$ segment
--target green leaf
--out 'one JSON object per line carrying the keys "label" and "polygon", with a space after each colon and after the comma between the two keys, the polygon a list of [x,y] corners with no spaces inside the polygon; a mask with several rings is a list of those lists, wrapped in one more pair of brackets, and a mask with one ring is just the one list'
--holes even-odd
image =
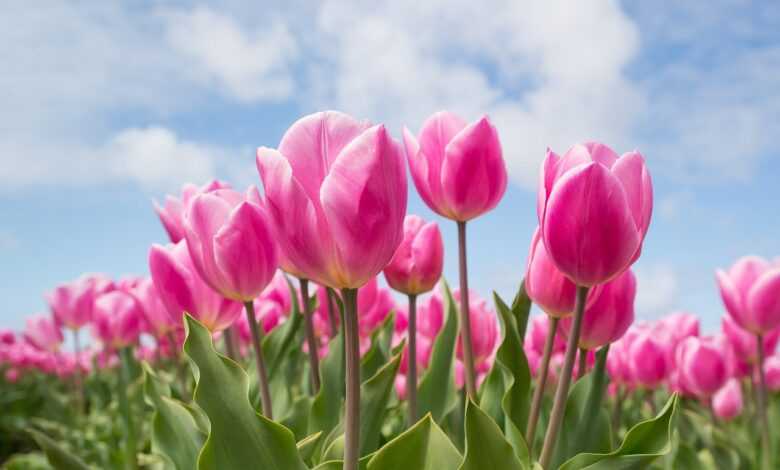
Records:
{"label": "green leaf", "polygon": [[297,442],[296,446],[301,457],[306,461],[310,461],[313,456],[318,444],[323,435],[324,434],[320,431],[304,438]]}
{"label": "green leaf", "polygon": [[505,438],[500,428],[489,416],[469,399],[466,408],[465,426],[466,438],[466,447],[464,460],[459,469],[464,470],[481,470],[485,469],[508,470],[523,470],[529,468],[521,463],[511,445]]}
{"label": "green leaf", "polygon": [[373,376],[361,384],[360,409],[360,454],[362,456],[375,451],[379,444],[381,430],[386,412],[388,401],[392,394],[401,358],[401,353],[399,353]]}
{"label": "green leaf", "polygon": [[394,313],[390,313],[372,335],[371,343],[371,347],[361,359],[360,366],[361,377],[372,377],[388,360],[390,356],[389,348],[395,322],[395,317]]}
{"label": "green leaf", "polygon": [[454,470],[458,468],[462,460],[461,455],[446,435],[436,424],[429,413],[411,428],[389,442],[375,453],[368,462],[367,470],[396,470],[400,469],[429,470]]}
{"label": "green leaf", "polygon": [[327,355],[320,364],[321,374],[321,387],[313,401],[309,418],[309,433],[322,431],[326,438],[338,424],[340,419],[343,399],[345,391],[344,372],[344,347],[343,334],[340,328],[339,333],[330,341]]}
{"label": "green leaf", "polygon": [[518,291],[513,300],[511,307],[511,312],[516,324],[518,336],[522,339],[525,338],[529,319],[532,302],[525,290],[525,280],[522,280]]}
{"label": "green leaf", "polygon": [[288,285],[291,291],[292,307],[292,311],[286,321],[278,327],[273,329],[268,335],[263,338],[262,344],[263,356],[268,366],[268,373],[269,381],[275,376],[281,365],[282,359],[291,348],[297,347],[298,343],[295,339],[299,331],[303,320],[298,301],[297,291],[287,278]]}
{"label": "green leaf", "polygon": [[675,393],[655,418],[638,423],[628,431],[620,447],[613,452],[600,454],[592,453],[585,453],[577,455],[563,464],[559,470],[577,470],[586,468],[590,470],[605,470],[635,468],[645,468],[653,461],[659,457],[665,455],[671,450],[675,419],[677,413],[678,397]]}
{"label": "green leaf", "polygon": [[144,389],[147,400],[155,410],[152,419],[152,431],[151,440],[152,452],[166,457],[176,470],[188,470],[196,468],[198,455],[207,437],[199,428],[196,419],[185,406],[171,397],[170,387],[160,380],[148,364],[142,363],[145,377]]}
{"label": "green leaf", "polygon": [[444,292],[446,317],[445,322],[433,345],[429,367],[422,376],[418,385],[418,412],[420,416],[430,412],[435,422],[440,422],[457,403],[456,391],[454,381],[454,366],[455,348],[458,330],[458,324],[456,306],[449,288],[446,282],[442,282]]}
{"label": "green leaf", "polygon": [[57,470],[88,470],[89,466],[78,457],[72,454],[63,448],[56,442],[43,433],[33,429],[29,429],[28,432],[44,452],[50,464]]}
{"label": "green leaf", "polygon": [[188,314],[185,323],[187,333],[184,350],[191,362],[196,379],[194,399],[207,415],[211,423],[211,430],[198,459],[198,470],[241,470],[249,468],[257,468],[281,470],[307,469],[297,450],[293,434],[283,426],[258,414],[252,406],[248,397],[248,378],[246,372],[232,360],[218,354],[214,348],[209,331]]}

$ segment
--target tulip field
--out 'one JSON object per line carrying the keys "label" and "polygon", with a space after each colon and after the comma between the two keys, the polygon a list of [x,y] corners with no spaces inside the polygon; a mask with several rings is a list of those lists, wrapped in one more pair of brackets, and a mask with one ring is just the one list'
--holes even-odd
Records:
{"label": "tulip field", "polygon": [[[513,298],[469,289],[469,267],[481,260],[469,258],[469,228],[501,202],[508,182],[500,135],[488,116],[469,123],[449,111],[432,114],[419,131],[404,129],[402,135],[340,112],[326,111],[305,116],[290,125],[280,142],[256,149],[257,185],[240,189],[218,179],[201,186],[191,184],[153,207],[170,239],[148,247],[148,276],[116,278],[90,273],[54,286],[44,294],[50,311],[29,317],[23,330],[0,329],[0,466],[4,469],[307,470],[780,469],[780,261],[747,256],[712,274],[711,295],[721,298],[725,313],[718,332],[704,332],[696,315],[680,311],[651,322],[634,319],[634,302],[640,288],[631,266],[640,258],[653,213],[652,170],[638,151],[619,154],[601,142],[574,143],[560,154],[548,149],[540,172],[536,207],[516,208],[539,216],[526,261],[516,260]],[[411,190],[440,218],[430,221],[408,212],[406,201]],[[443,279],[444,252],[457,253],[458,277]],[[457,230],[457,244],[445,246],[441,230]]]}

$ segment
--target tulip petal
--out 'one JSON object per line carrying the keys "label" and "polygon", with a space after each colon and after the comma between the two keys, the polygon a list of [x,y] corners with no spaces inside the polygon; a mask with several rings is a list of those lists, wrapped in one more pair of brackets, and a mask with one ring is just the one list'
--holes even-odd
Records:
{"label": "tulip petal", "polygon": [[742,299],[735,286],[728,274],[722,270],[716,270],[716,279],[718,283],[721,296],[727,311],[733,320],[744,328],[743,321],[744,323],[745,309]]}
{"label": "tulip petal", "polygon": [[[162,300],[170,316],[172,322],[178,325],[182,325],[184,311],[195,312],[195,302],[192,296],[190,284],[190,274],[186,267],[181,265],[175,258],[172,252],[155,243],[150,250],[149,257],[149,264],[150,272]],[[186,245],[180,241],[181,246]]]}
{"label": "tulip petal", "polygon": [[747,307],[756,326],[762,334],[774,329],[780,324],[780,269],[770,269],[758,278],[748,293],[747,302]]}
{"label": "tulip petal", "polygon": [[650,174],[647,170],[643,156],[638,152],[634,151],[626,154],[619,158],[612,168],[613,173],[622,183],[628,199],[629,206],[635,220],[637,228],[644,237],[648,229],[651,219],[653,204],[653,192]]}
{"label": "tulip petal", "polygon": [[560,162],[561,157],[548,148],[540,173],[539,189],[537,195],[537,215],[540,227],[544,219],[545,208],[555,180],[557,176],[557,168]]}

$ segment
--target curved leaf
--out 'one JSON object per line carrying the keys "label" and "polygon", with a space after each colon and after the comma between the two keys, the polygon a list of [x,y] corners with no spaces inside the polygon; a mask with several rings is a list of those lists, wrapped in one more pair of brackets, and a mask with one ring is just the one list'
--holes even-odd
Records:
{"label": "curved leaf", "polygon": [[458,470],[481,470],[485,469],[516,470],[523,470],[529,468],[521,463],[513,448],[505,438],[501,430],[493,420],[473,402],[469,400],[466,406],[465,429],[466,439],[464,460]]}
{"label": "curved leaf", "polygon": [[345,390],[344,373],[344,346],[343,335],[341,331],[330,341],[327,355],[320,364],[321,374],[321,388],[313,400],[309,418],[309,433],[322,431],[326,438],[320,441],[325,444],[329,435],[338,424],[340,419]]}
{"label": "curved leaf", "polygon": [[305,461],[309,461],[313,456],[318,444],[323,435],[321,431],[304,438],[297,442],[296,446],[300,455]]}
{"label": "curved leaf", "polygon": [[208,330],[187,314],[185,323],[187,333],[184,349],[192,364],[196,379],[195,400],[208,416],[211,423],[211,430],[198,459],[198,470],[240,470],[250,468],[258,468],[280,470],[307,470],[306,466],[297,451],[293,434],[283,426],[265,418],[255,411],[248,398],[248,376],[235,362],[218,354],[214,348]]}
{"label": "curved leaf", "polygon": [[360,451],[359,455],[365,455],[374,451],[379,445],[381,430],[386,412],[388,403],[393,391],[396,377],[400,364],[401,352],[393,357],[391,361],[378,370],[375,375],[361,384],[360,409]]}
{"label": "curved leaf", "polygon": [[90,467],[78,457],[65,450],[56,442],[44,434],[31,428],[28,432],[33,438],[38,445],[44,452],[49,462],[55,469],[62,470],[89,470]]}
{"label": "curved leaf", "polygon": [[429,413],[411,428],[389,442],[375,453],[368,462],[367,470],[396,470],[400,469],[429,470],[456,470],[463,459],[460,454],[446,435],[436,424]]}
{"label": "curved leaf", "polygon": [[383,322],[373,333],[371,339],[371,347],[361,359],[360,366],[361,377],[372,377],[388,360],[390,356],[390,342],[392,335],[395,322],[395,315],[392,311]]}
{"label": "curved leaf", "polygon": [[281,364],[283,358],[289,350],[299,344],[295,340],[303,320],[298,300],[297,290],[294,288],[289,279],[287,279],[288,286],[291,292],[292,306],[292,311],[286,321],[278,327],[273,329],[268,335],[263,338],[262,344],[263,356],[268,366],[268,375],[269,381],[275,376]]}

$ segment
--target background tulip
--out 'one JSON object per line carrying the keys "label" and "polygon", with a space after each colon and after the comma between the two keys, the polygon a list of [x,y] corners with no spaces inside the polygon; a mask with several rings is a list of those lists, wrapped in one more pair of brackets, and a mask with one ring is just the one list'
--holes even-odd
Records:
{"label": "background tulip", "polygon": [[[732,319],[731,315],[724,315],[722,318],[722,331],[729,344],[734,351],[738,359],[751,365],[758,363],[757,345],[758,341],[756,335],[744,329]],[[762,336],[763,353],[767,356],[773,354],[780,339],[780,328],[768,332],[768,334]]]}
{"label": "background tulip", "polygon": [[766,381],[767,389],[774,392],[780,391],[780,354],[767,358],[764,364],[764,372]]}
{"label": "background tulip", "polygon": [[728,369],[724,352],[711,338],[688,337],[678,346],[676,362],[679,374],[677,378],[685,389],[690,390],[698,396],[704,398],[710,397],[725,384],[729,377]]}
{"label": "background tulip", "polygon": [[652,331],[647,331],[642,333],[631,342],[628,353],[631,376],[635,381],[646,388],[651,389],[656,387],[665,380],[669,372],[668,354],[666,345],[661,343],[654,335]]}
{"label": "background tulip", "polygon": [[117,290],[100,295],[95,301],[94,309],[93,334],[97,340],[101,341],[105,347],[116,350],[129,346],[137,341],[143,324],[143,311],[135,297],[121,290]]}
{"label": "background tulip", "polygon": [[169,195],[165,196],[165,203],[161,206],[156,201],[153,203],[154,209],[158,216],[172,243],[176,243],[185,237],[184,222],[184,215],[190,201],[195,195],[222,189],[230,188],[230,185],[222,181],[214,180],[199,188],[192,184],[187,184],[182,187],[181,198]]}
{"label": "background tulip", "polygon": [[52,352],[58,351],[61,345],[64,340],[62,332],[56,321],[52,317],[41,314],[26,319],[26,328],[23,333],[24,339],[33,346],[41,350]]}
{"label": "background tulip", "polygon": [[174,320],[167,310],[151,277],[148,277],[141,280],[134,288],[130,289],[129,293],[134,296],[143,314],[148,334],[149,333],[157,339],[163,338],[172,331],[180,327],[180,323]]}
{"label": "background tulip", "polygon": [[755,334],[764,334],[780,326],[780,279],[780,264],[770,262],[755,256],[750,256],[739,259],[727,272],[721,270],[715,272],[723,301],[729,314],[741,327]]}
{"label": "background tulip", "polygon": [[576,289],[575,284],[558,270],[549,255],[541,238],[541,232],[538,227],[534,233],[529,254],[525,277],[526,292],[531,300],[549,315],[558,318],[572,315],[574,309]]}
{"label": "background tulip", "polygon": [[714,414],[719,418],[726,420],[730,420],[738,416],[742,413],[743,405],[742,390],[739,381],[732,378],[712,397],[712,406]]}
{"label": "background tulip", "polygon": [[410,215],[404,219],[404,237],[393,257],[383,271],[388,284],[394,289],[402,293],[416,295],[432,290],[441,276],[443,265],[443,244],[442,237],[437,224],[433,222],[426,223],[420,216]]}

